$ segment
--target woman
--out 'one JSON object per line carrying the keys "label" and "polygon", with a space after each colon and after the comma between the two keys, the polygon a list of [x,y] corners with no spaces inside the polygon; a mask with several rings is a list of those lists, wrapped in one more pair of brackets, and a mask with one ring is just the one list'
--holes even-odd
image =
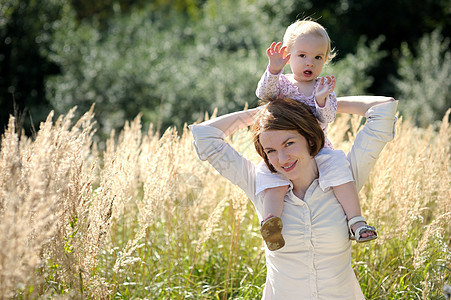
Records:
{"label": "woman", "polygon": [[[194,137],[194,144],[200,160],[207,160],[226,178],[243,189],[254,205],[260,221],[262,220],[262,196],[255,196],[256,182],[256,165],[245,158],[224,141],[225,137],[240,129],[254,124],[253,131],[256,148],[269,167],[283,173],[291,181],[291,186],[284,198],[284,206],[281,218],[284,224],[283,231],[286,246],[276,251],[270,251],[265,247],[267,278],[262,299],[364,299],[359,285],[351,266],[351,245],[344,212],[331,190],[323,191],[318,185],[318,170],[314,157],[319,148],[318,144],[323,137],[322,132],[310,111],[301,103],[291,100],[274,101],[263,107],[229,114],[190,127]],[[364,128],[358,133],[353,146],[347,157],[358,190],[361,188],[384,145],[393,138],[397,102],[391,98],[381,97],[344,97],[338,99],[338,112],[356,113],[367,117],[367,122]],[[302,113],[293,115],[291,109],[299,109]],[[290,121],[294,126],[286,126]]]}

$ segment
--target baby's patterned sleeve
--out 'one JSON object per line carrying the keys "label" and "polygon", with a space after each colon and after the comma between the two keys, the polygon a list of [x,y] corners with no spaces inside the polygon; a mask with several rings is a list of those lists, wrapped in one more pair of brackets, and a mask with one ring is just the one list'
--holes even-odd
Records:
{"label": "baby's patterned sleeve", "polygon": [[278,94],[278,86],[280,73],[276,75],[271,74],[268,69],[266,69],[259,82],[256,91],[256,96],[260,99],[268,101],[274,100],[277,96]]}
{"label": "baby's patterned sleeve", "polygon": [[329,123],[333,122],[336,116],[337,106],[337,98],[334,92],[330,93],[326,100],[324,107],[320,107],[317,103],[315,100],[315,104],[316,116],[320,123]]}

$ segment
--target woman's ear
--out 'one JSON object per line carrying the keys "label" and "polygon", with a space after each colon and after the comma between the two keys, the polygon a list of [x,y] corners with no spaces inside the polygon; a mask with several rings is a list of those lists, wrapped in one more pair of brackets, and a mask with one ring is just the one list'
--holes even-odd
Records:
{"label": "woman's ear", "polygon": [[313,154],[316,150],[316,148],[313,142],[311,141],[313,140],[308,139],[309,150],[310,148],[309,152],[312,157],[316,156],[316,153],[314,156]]}

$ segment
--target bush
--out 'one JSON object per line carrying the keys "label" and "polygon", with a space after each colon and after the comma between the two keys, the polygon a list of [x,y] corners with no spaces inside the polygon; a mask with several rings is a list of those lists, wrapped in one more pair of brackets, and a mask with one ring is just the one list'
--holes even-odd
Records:
{"label": "bush", "polygon": [[[58,66],[50,61],[46,56],[52,40],[53,33],[52,24],[61,17],[62,1],[54,0],[33,1],[29,0],[1,0],[0,5],[0,113],[0,127],[2,131],[8,122],[10,114],[14,114],[16,109],[21,115],[24,126],[29,134],[31,126],[36,125],[45,119],[49,112],[50,104],[46,97],[44,86],[45,77],[59,72]],[[25,112],[30,114],[33,119],[28,118]]]}
{"label": "bush", "polygon": [[[279,19],[270,20],[256,4],[231,1],[219,8],[207,3],[204,8],[204,19],[193,23],[184,15],[174,12],[167,16],[152,11],[132,13],[129,17],[115,17],[104,32],[97,30],[87,24],[76,25],[74,13],[66,10],[67,16],[57,26],[57,33],[53,47],[53,60],[62,67],[62,75],[51,78],[47,83],[47,89],[52,96],[51,100],[57,112],[63,113],[75,105],[79,106],[81,111],[86,111],[95,101],[98,120],[104,133],[119,127],[127,120],[134,118],[141,111],[145,122],[159,124],[163,129],[171,125],[181,126],[184,122],[191,122],[202,116],[200,112],[211,111],[217,106],[222,113],[244,106],[246,102],[257,102],[254,92],[257,81],[265,65],[262,45],[266,46],[268,37],[272,38],[268,31]],[[276,29],[282,29],[280,24]]]}
{"label": "bush", "polygon": [[399,106],[401,113],[415,120],[416,124],[425,127],[434,122],[441,119],[445,113],[447,109],[451,107],[451,82],[448,77],[451,73],[451,49],[449,51],[450,39],[441,37],[440,31],[436,30],[430,34],[424,36],[416,47],[413,52],[406,43],[403,44],[401,50],[402,55],[399,61],[398,78],[392,78],[397,91],[397,98],[401,100]]}
{"label": "bush", "polygon": [[[66,6],[65,17],[55,25],[56,36],[52,46],[52,60],[62,68],[62,74],[47,80],[47,90],[57,113],[64,113],[75,105],[79,106],[79,111],[86,111],[96,102],[96,118],[104,136],[108,135],[111,130],[120,128],[126,121],[141,113],[145,128],[152,122],[160,132],[173,125],[179,128],[186,122],[191,123],[217,108],[221,114],[235,110],[249,103],[251,107],[257,104],[257,99],[254,92],[258,81],[267,64],[265,50],[272,41],[280,40],[286,27],[291,21],[278,16],[277,9],[289,9],[290,1],[283,1],[278,7],[270,0],[257,3],[230,0],[219,4],[215,1],[207,1],[202,8],[199,20],[193,21],[186,15],[176,12],[163,13],[148,9],[133,12],[129,15],[112,17],[106,29],[97,29],[90,23],[77,24],[75,14]],[[449,105],[449,82],[445,79],[449,71],[449,51],[445,53],[447,40],[440,42],[436,34],[420,44],[422,57],[414,59],[406,45],[403,49],[403,57],[400,61],[401,78],[396,81],[401,101],[401,110],[406,114],[417,113],[419,107],[428,107],[428,113],[422,114],[422,124],[440,119]],[[368,75],[388,53],[379,50],[384,37],[371,41],[361,38],[355,54],[348,54],[325,68],[324,74],[334,74],[337,78],[336,94],[340,96],[365,94],[375,80]],[[430,39],[437,40],[431,51],[426,51],[426,46],[433,43]],[[422,99],[409,101],[404,99]]]}
{"label": "bush", "polygon": [[[89,24],[77,25],[73,11],[68,10],[64,19],[56,25],[57,32],[53,48],[53,60],[62,67],[62,75],[54,77],[47,81],[47,89],[51,95],[52,103],[58,113],[64,113],[77,104],[80,111],[86,111],[96,102],[96,117],[101,127],[101,133],[107,135],[110,130],[119,128],[127,121],[142,112],[144,124],[154,123],[162,131],[169,126],[175,125],[180,128],[185,122],[192,122],[202,117],[204,112],[212,112],[216,107],[221,114],[242,108],[248,102],[252,107],[258,102],[255,93],[256,85],[267,64],[266,49],[270,43],[281,39],[288,21],[274,15],[270,1],[260,3],[229,1],[219,5],[213,0],[204,5],[202,19],[192,23],[188,17],[175,12],[167,16],[151,11],[136,12],[126,17],[116,16],[105,31],[95,29]],[[377,51],[382,40],[371,42],[368,48],[362,39],[356,55],[350,54],[327,69],[338,77],[337,95],[363,94],[373,80],[364,76],[378,61],[383,54]],[[291,2],[285,1],[286,6]]]}
{"label": "bush", "polygon": [[380,60],[387,54],[383,51],[379,51],[379,47],[383,41],[383,37],[379,37],[378,39],[370,42],[367,47],[365,38],[361,38],[357,46],[356,54],[348,54],[342,59],[325,67],[324,72],[326,74],[333,74],[337,79],[337,86],[334,92],[339,96],[364,95],[367,89],[372,85],[374,79],[368,75],[373,68],[379,64]]}

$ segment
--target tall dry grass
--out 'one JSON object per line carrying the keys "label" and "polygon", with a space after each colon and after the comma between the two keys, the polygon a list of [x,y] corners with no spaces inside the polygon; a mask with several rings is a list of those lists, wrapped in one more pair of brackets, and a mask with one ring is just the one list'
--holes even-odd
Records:
{"label": "tall dry grass", "polygon": [[[220,176],[207,164],[199,161],[192,146],[192,138],[186,128],[180,133],[170,128],[160,136],[153,131],[143,132],[139,117],[127,124],[118,135],[113,132],[101,151],[94,141],[94,115],[92,109],[74,124],[72,111],[54,121],[51,113],[33,139],[17,133],[13,117],[1,139],[0,170],[0,293],[2,299],[48,297],[89,298],[208,299],[215,298],[254,299],[261,294],[265,276],[264,257],[255,214],[245,195]],[[449,280],[450,260],[450,128],[445,115],[440,127],[420,129],[401,119],[397,122],[397,138],[386,146],[360,195],[365,217],[381,231],[377,242],[354,246],[354,267],[367,299],[438,299],[443,284]],[[340,116],[329,131],[336,148],[348,149],[361,123],[361,117]],[[248,131],[242,130],[228,140],[249,159],[258,161]]]}

